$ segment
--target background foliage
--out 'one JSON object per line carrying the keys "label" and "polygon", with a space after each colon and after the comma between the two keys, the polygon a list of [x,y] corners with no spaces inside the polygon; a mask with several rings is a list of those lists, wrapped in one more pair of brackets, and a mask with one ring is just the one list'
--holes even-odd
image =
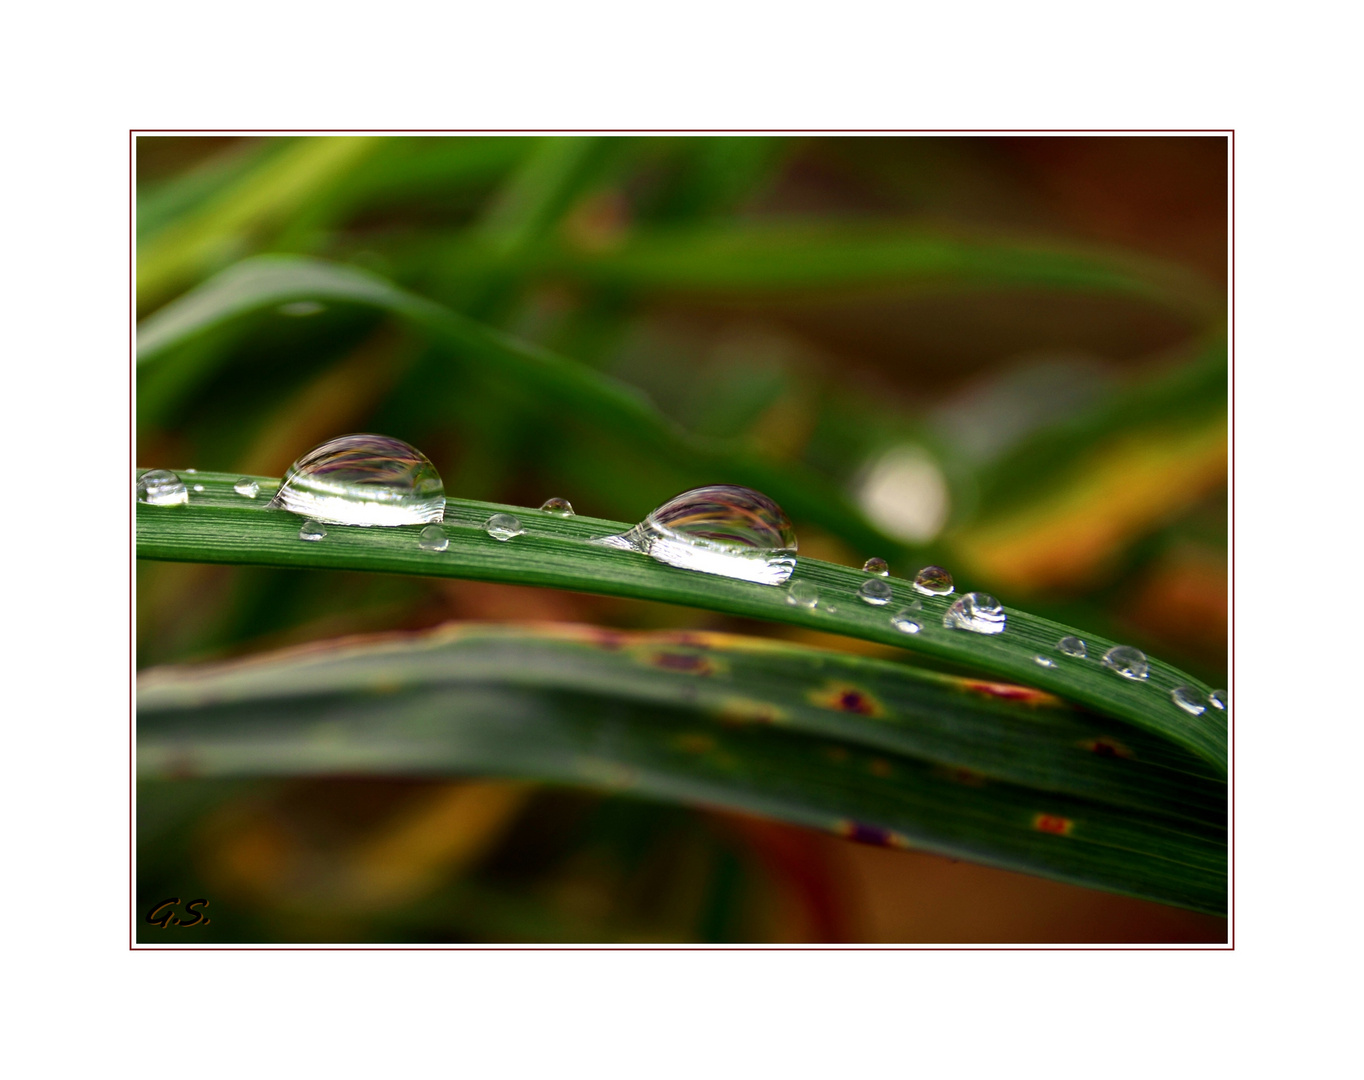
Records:
{"label": "background foliage", "polygon": [[[902,575],[929,560],[1027,610],[1137,645],[1213,685],[1223,685],[1225,652],[1225,150],[1222,139],[390,138],[138,140],[138,301],[148,362],[138,378],[138,464],[276,476],[304,449],[343,430],[379,430],[421,446],[460,497],[533,506],[557,493],[595,517],[635,520],[676,490],[721,478],[750,483],[778,497],[796,522],[803,554],[851,565],[879,553]],[[250,916],[212,931],[246,940],[1222,940],[1222,921],[920,854],[877,850],[753,819],[518,783],[335,779],[145,782],[139,786],[139,894],[149,902],[195,890]],[[888,657],[886,647],[683,608],[478,582],[262,568],[139,563],[139,665],[228,657],[347,633],[430,627],[450,620],[547,619],[637,630],[735,630]],[[187,292],[263,252],[357,266],[418,301],[405,308],[281,301],[182,341],[172,334]],[[616,380],[623,393],[605,404],[570,370],[450,362],[423,304],[499,329]],[[913,512],[886,519],[878,484]]]}

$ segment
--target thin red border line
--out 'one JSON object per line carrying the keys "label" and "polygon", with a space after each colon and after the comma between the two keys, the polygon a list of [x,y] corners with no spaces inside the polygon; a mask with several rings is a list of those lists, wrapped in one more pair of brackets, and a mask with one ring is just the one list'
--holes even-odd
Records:
{"label": "thin red border line", "polygon": [[[881,132],[892,134],[1118,134],[1227,135],[1230,149],[1229,174],[1230,180],[1228,286],[1230,409],[1228,481],[1232,514],[1228,525],[1229,593],[1228,646],[1232,664],[1229,692],[1236,701],[1236,417],[1236,133],[1236,128],[128,128],[128,435],[128,469],[135,469],[134,373],[136,369],[136,302],[134,149],[137,135],[296,132],[300,134],[405,134],[410,131],[437,134],[517,134],[576,131],[689,134],[712,132],[776,132],[780,134],[810,134]],[[134,630],[132,618],[135,506],[128,507],[128,951],[133,952],[1236,952],[1236,785],[1230,783],[1230,900],[1228,916],[1228,945],[1171,945],[769,945],[765,946],[661,945],[374,945],[319,945],[312,948],[296,945],[138,945],[134,931],[136,890],[133,860],[136,840],[132,800],[135,785],[134,736],[136,713]],[[1236,772],[1236,739],[1230,734],[1230,780]]]}

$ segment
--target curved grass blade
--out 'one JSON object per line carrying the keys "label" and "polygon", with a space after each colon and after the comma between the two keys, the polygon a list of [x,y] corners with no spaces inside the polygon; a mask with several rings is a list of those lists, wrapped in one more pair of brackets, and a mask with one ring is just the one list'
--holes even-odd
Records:
{"label": "curved grass blade", "polygon": [[[1098,660],[1114,642],[1088,637],[1089,659],[1079,661],[1056,652],[1060,637],[1083,632],[1007,607],[1008,628],[1003,634],[984,636],[943,627],[943,615],[953,597],[918,596],[904,579],[890,578],[893,600],[884,607],[870,607],[856,598],[866,575],[851,568],[801,557],[792,580],[816,584],[822,601],[814,610],[788,603],[788,590],[678,569],[639,554],[585,542],[625,530],[629,525],[582,516],[564,519],[530,509],[447,498],[444,528],[450,546],[440,554],[421,549],[418,528],[330,528],[324,542],[301,542],[298,516],[235,495],[233,475],[198,473],[195,480],[206,488],[183,507],[137,506],[137,553],[143,558],[325,569],[349,569],[477,579],[655,600],[806,627],[907,649],[974,671],[1041,688],[1159,736],[1199,756],[1225,774],[1228,732],[1222,714],[1211,709],[1196,718],[1180,710],[1168,696],[1178,686],[1191,686],[1206,697],[1209,687],[1159,660],[1151,660],[1149,679],[1136,683],[1106,670]],[[492,513],[510,511],[522,519],[526,533],[504,543],[492,538],[481,527]],[[906,635],[891,625],[891,614],[915,600],[922,604],[922,632]],[[278,479],[257,478],[263,495],[277,488]],[[1055,667],[1038,666],[1037,656],[1054,661]]]}
{"label": "curved grass blade", "polygon": [[[558,685],[553,669],[542,686],[517,684],[515,648],[500,669],[480,674],[476,665],[490,656],[486,634],[483,648],[452,663],[448,647],[422,657],[399,645],[399,663],[379,645],[372,664],[347,677],[358,656],[345,648],[330,665],[320,653],[229,666],[216,672],[151,674],[139,692],[139,769],[145,777],[244,775],[470,773],[522,777],[633,792],[644,797],[744,810],[892,847],[913,847],[1219,914],[1225,899],[1225,840],[1219,823],[1117,807],[1103,801],[1032,789],[863,744],[852,724],[843,738],[786,724],[733,723],[711,705],[588,693]],[[570,682],[562,656],[557,666],[558,681]],[[402,658],[427,661],[405,668]],[[715,655],[735,657],[733,647]]]}
{"label": "curved grass blade", "polygon": [[[900,546],[871,527],[843,492],[814,471],[793,463],[774,464],[728,443],[691,436],[664,416],[635,389],[572,361],[495,331],[367,272],[318,260],[287,256],[264,256],[242,261],[156,313],[138,328],[138,365],[150,363],[241,316],[301,300],[356,304],[379,309],[415,324],[465,362],[480,376],[530,398],[539,405],[552,400],[558,415],[571,418],[574,423],[609,433],[636,452],[650,453],[692,470],[701,467],[770,494],[795,518],[818,524],[859,548],[890,551]],[[212,354],[190,352],[176,361],[198,363],[213,361]]]}

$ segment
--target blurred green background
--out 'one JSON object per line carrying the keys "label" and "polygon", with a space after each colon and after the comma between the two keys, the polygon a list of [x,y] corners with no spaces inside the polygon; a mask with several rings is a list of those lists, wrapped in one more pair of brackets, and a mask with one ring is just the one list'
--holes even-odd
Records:
{"label": "blurred green background", "polygon": [[[144,319],[245,256],[292,252],[362,267],[438,303],[623,381],[706,446],[730,447],[836,492],[845,510],[794,517],[802,554],[850,564],[881,554],[901,576],[932,560],[1008,603],[1136,645],[1217,685],[1225,685],[1227,611],[1226,140],[1220,137],[140,137],[136,141],[138,311]],[[140,930],[144,941],[573,942],[1225,941],[1225,921],[918,853],[893,852],[732,814],[653,805],[618,796],[495,781],[337,779],[140,783],[137,893],[144,912],[168,897],[210,897],[209,927]],[[138,373],[137,465],[277,475],[313,444],[348,431],[378,431],[413,442],[437,464],[450,495],[533,506],[563,495],[582,513],[631,521],[687,486],[727,480],[677,459],[654,460],[528,387],[457,362],[411,327],[361,307],[296,303],[236,322]],[[718,628],[888,656],[880,646],[648,603],[463,581],[147,562],[137,564],[138,667],[222,658],[345,634],[429,627],[452,620],[557,620],[631,628]]]}

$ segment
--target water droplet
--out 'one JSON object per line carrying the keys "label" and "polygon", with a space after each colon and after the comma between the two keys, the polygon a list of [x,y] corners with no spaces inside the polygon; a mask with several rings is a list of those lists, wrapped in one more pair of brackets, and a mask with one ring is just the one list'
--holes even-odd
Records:
{"label": "water droplet", "polygon": [[306,541],[320,541],[328,534],[323,524],[315,520],[309,519],[300,527],[299,534],[300,539]]}
{"label": "water droplet", "polygon": [[864,572],[886,578],[889,574],[888,562],[880,557],[872,557],[867,559],[862,568]]}
{"label": "water droplet", "polygon": [[920,570],[915,577],[912,584],[916,591],[925,595],[938,596],[950,594],[954,591],[954,584],[951,574],[943,568],[938,566],[927,566]]}
{"label": "water droplet", "polygon": [[1005,630],[1007,617],[999,601],[986,593],[972,592],[959,597],[944,614],[943,623],[945,627],[990,635],[1001,633]]}
{"label": "water droplet", "polygon": [[337,524],[367,526],[394,526],[442,522],[445,502],[442,480],[432,463],[414,447],[398,439],[372,434],[351,434],[327,441],[307,453],[291,466],[270,505],[321,521]]}
{"label": "water droplet", "polygon": [[1208,700],[1211,706],[1220,711],[1225,711],[1227,707],[1227,694],[1226,690],[1220,689],[1213,689],[1208,696]]}
{"label": "water droplet", "polygon": [[1201,694],[1194,689],[1186,686],[1181,686],[1174,689],[1170,692],[1171,700],[1180,708],[1190,714],[1196,716],[1201,715],[1207,710],[1201,699]]}
{"label": "water droplet", "polygon": [[552,496],[541,505],[540,511],[563,517],[574,516],[574,510],[570,502],[566,499]]}
{"label": "water droplet", "polygon": [[524,533],[521,521],[513,515],[502,513],[498,513],[489,517],[484,525],[485,531],[494,538],[504,542]]}
{"label": "water droplet", "polygon": [[859,588],[857,594],[859,599],[872,606],[885,606],[892,598],[892,590],[890,585],[885,581],[878,578],[874,578],[863,583]]}
{"label": "water droplet", "polygon": [[189,468],[182,471],[187,474],[196,474],[198,470],[193,468]]}
{"label": "water droplet", "polygon": [[1039,666],[1046,668],[1055,668],[1057,665],[1055,661],[1049,658],[1039,655],[1034,655],[1034,662]]}
{"label": "water droplet", "polygon": [[319,302],[310,300],[302,300],[282,304],[276,310],[279,315],[296,318],[312,316],[320,313],[325,310],[325,305]]}
{"label": "water droplet", "polygon": [[439,552],[447,550],[449,543],[448,539],[443,530],[438,525],[429,525],[420,532],[419,547],[424,550]]}
{"label": "water droplet", "polygon": [[234,485],[234,491],[238,494],[248,498],[256,498],[259,493],[260,488],[258,483],[246,477],[237,480]]}
{"label": "water droplet", "polygon": [[1119,645],[1111,648],[1105,653],[1102,663],[1116,673],[1126,678],[1139,681],[1148,678],[1149,667],[1146,655],[1134,647]]}
{"label": "water droplet", "polygon": [[155,506],[167,506],[184,505],[188,503],[188,493],[184,484],[175,473],[165,470],[148,470],[139,477],[136,484],[137,502]]}
{"label": "water droplet", "polygon": [[1087,648],[1084,641],[1074,636],[1064,636],[1056,645],[1057,650],[1067,656],[1084,659],[1087,655]]}
{"label": "water droplet", "polygon": [[690,490],[664,503],[628,532],[595,540],[599,544],[645,553],[666,565],[769,585],[784,585],[795,569],[797,542],[790,521],[776,503],[758,491],[734,485],[715,485]]}
{"label": "water droplet", "polygon": [[904,633],[917,634],[922,630],[922,624],[917,617],[921,605],[916,602],[896,613],[891,619],[892,626],[899,631]]}
{"label": "water droplet", "polygon": [[819,591],[817,586],[808,581],[791,582],[787,589],[787,602],[793,605],[812,609],[817,606],[819,599]]}
{"label": "water droplet", "polygon": [[192,490],[196,493],[202,493],[205,489],[204,484],[194,484]]}

